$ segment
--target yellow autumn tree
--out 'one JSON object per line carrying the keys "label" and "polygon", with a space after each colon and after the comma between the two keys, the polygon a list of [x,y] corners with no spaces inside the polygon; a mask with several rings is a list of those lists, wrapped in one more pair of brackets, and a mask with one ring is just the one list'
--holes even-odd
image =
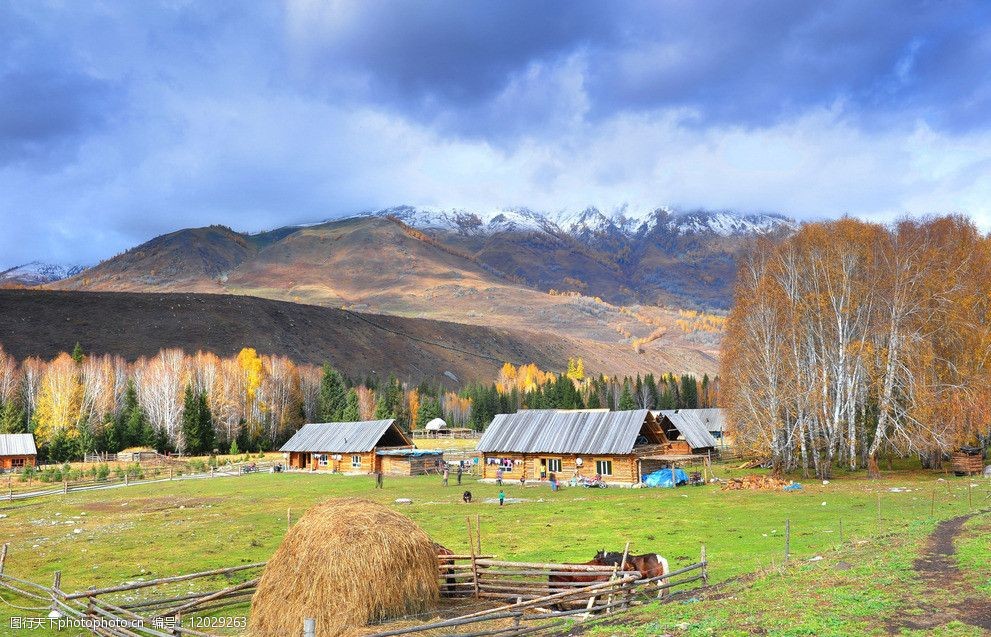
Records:
{"label": "yellow autumn tree", "polygon": [[411,428],[413,428],[417,422],[418,414],[420,406],[420,399],[418,390],[416,388],[409,390],[407,401],[409,409]]}
{"label": "yellow autumn tree", "polygon": [[584,362],[582,358],[578,357],[579,358],[569,358],[568,365],[567,377],[576,383],[581,383],[585,378]]}
{"label": "yellow autumn tree", "polygon": [[77,365],[70,355],[64,352],[46,366],[41,382],[35,415],[36,424],[35,437],[40,444],[45,445],[62,435],[72,439],[80,434],[77,427],[83,392]]}
{"label": "yellow autumn tree", "polygon": [[263,381],[265,372],[263,361],[254,348],[243,348],[238,354],[236,358],[238,366],[243,376],[244,388],[244,415],[252,429],[251,433],[256,433],[256,429],[260,420],[260,406],[256,404],[257,392]]}

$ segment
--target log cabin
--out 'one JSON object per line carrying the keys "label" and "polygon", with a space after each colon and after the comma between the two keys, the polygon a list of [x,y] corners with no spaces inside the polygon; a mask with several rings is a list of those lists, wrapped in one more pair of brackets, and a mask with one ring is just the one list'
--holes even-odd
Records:
{"label": "log cabin", "polygon": [[410,463],[412,455],[403,460],[384,460],[388,455],[379,455],[379,451],[414,450],[413,442],[395,424],[393,419],[371,421],[319,423],[306,424],[282,446],[281,451],[286,454],[289,468],[349,474],[370,474],[387,469],[396,470],[401,462]]}
{"label": "log cabin", "polygon": [[649,449],[655,451],[665,442],[664,434],[655,417],[648,410],[628,411],[586,410],[523,410],[513,414],[498,414],[479,440],[478,450],[481,454],[482,480],[494,480],[501,468],[504,481],[514,481],[524,477],[528,480],[547,480],[552,472],[562,482],[575,477],[601,476],[607,484],[630,485],[640,482],[638,454]]}
{"label": "log cabin", "polygon": [[0,434],[0,471],[19,471],[36,465],[37,451],[33,434],[25,433],[17,434]]}

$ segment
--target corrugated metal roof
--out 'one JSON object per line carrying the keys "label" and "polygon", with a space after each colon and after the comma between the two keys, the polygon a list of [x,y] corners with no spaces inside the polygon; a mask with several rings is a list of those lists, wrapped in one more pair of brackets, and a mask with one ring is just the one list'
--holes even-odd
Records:
{"label": "corrugated metal roof", "polygon": [[281,452],[312,452],[355,453],[371,451],[394,423],[393,419],[384,420],[332,423],[307,423],[282,446]]}
{"label": "corrugated metal roof", "polygon": [[37,451],[33,434],[22,434],[0,434],[0,456],[36,455]]}
{"label": "corrugated metal roof", "polygon": [[511,414],[498,414],[479,440],[478,451],[492,453],[571,453],[594,454],[630,454],[648,414],[648,410],[624,411],[580,410],[569,411],[547,410],[526,410]]}
{"label": "corrugated metal roof", "polygon": [[680,433],[683,439],[687,441],[692,449],[697,449],[718,446],[718,443],[710,433],[708,428],[713,415],[708,412],[721,411],[712,409],[683,409],[679,410],[664,410],[653,412],[660,418],[666,418]]}

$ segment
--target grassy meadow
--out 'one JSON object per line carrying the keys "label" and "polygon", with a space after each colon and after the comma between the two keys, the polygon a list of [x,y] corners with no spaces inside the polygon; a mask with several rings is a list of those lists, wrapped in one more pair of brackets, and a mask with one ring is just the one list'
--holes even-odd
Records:
{"label": "grassy meadow", "polygon": [[[601,547],[620,550],[628,539],[636,552],[660,552],[677,568],[698,561],[702,543],[706,546],[715,593],[696,602],[648,606],[627,617],[620,634],[727,635],[864,635],[869,622],[886,635],[883,618],[916,609],[911,563],[937,521],[991,506],[988,481],[977,479],[968,499],[968,479],[901,470],[871,482],[859,473],[828,482],[805,481],[797,492],[722,491],[716,485],[671,489],[567,488],[553,494],[547,486],[506,486],[507,505],[501,509],[495,502],[499,488],[466,477],[464,486],[442,486],[439,477],[386,478],[384,490],[373,490],[374,478],[293,473],[167,482],[0,504],[0,538],[10,544],[6,573],[49,585],[54,571],[62,570],[62,590],[71,591],[266,560],[279,544],[286,530],[287,509],[295,519],[313,504],[334,496],[361,496],[392,506],[413,518],[434,540],[458,552],[467,552],[466,516],[480,516],[483,550],[505,559],[537,561],[586,561]],[[959,561],[976,588],[989,595],[987,515],[972,518],[958,548]],[[45,616],[43,611],[23,611],[10,606],[34,607],[37,603],[0,593],[0,634],[5,634],[11,615]],[[783,566],[785,520],[791,520],[791,562]],[[717,465],[716,475],[728,477],[749,473]],[[949,626],[944,635],[974,635],[970,628]],[[463,489],[471,489],[476,501],[467,506],[460,500]],[[394,504],[396,498],[412,498],[413,504]],[[839,561],[851,566],[850,570],[835,570]],[[602,634],[617,634],[613,623]]]}

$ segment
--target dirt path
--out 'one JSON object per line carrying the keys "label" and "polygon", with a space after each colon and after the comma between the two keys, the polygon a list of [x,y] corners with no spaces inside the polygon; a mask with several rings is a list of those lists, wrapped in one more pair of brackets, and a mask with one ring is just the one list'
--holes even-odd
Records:
{"label": "dirt path", "polygon": [[[955,557],[955,541],[962,531],[965,523],[978,513],[974,513],[942,521],[930,536],[923,554],[914,561],[913,566],[924,584],[927,593],[932,593],[932,599],[949,598],[951,602],[948,607],[940,609],[932,608],[933,612],[917,617],[902,617],[888,625],[890,634],[898,634],[901,629],[927,630],[942,626],[953,620],[984,629],[991,635],[991,599],[976,591],[966,580],[957,565]],[[990,509],[979,513],[988,513]]]}

